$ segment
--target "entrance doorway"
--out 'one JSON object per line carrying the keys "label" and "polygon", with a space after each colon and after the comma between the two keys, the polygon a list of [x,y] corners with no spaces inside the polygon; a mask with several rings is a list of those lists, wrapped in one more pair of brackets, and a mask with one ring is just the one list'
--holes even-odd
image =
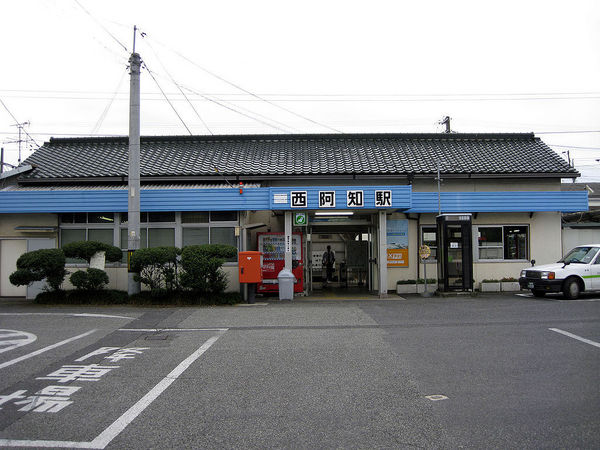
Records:
{"label": "entrance doorway", "polygon": [[[341,294],[345,291],[354,293],[361,292],[367,293],[372,291],[374,271],[372,254],[373,250],[373,226],[370,214],[351,218],[333,218],[313,216],[309,218],[309,224],[306,228],[306,243],[304,267],[305,267],[306,295],[327,291],[334,291]],[[331,279],[326,283],[327,276],[323,261],[323,255],[327,250],[328,245],[335,254],[335,261]]]}

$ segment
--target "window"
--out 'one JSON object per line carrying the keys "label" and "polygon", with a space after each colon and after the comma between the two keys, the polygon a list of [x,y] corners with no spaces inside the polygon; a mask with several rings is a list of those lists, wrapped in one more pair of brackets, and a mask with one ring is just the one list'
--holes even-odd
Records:
{"label": "window", "polygon": [[478,236],[479,259],[503,259],[502,227],[479,227]]}
{"label": "window", "polygon": [[175,212],[149,212],[148,215],[148,222],[175,222]]}
{"label": "window", "polygon": [[478,240],[477,244],[478,260],[528,260],[528,226],[511,226],[478,226],[476,235]]}
{"label": "window", "polygon": [[429,258],[431,260],[437,260],[437,228],[434,226],[423,226],[421,229],[421,245],[427,245],[431,250],[431,254]]}
{"label": "window", "polygon": [[[62,228],[60,235],[60,243],[61,247],[73,242],[84,241],[97,241],[111,245],[113,245],[113,228],[92,229],[80,228]],[[74,264],[85,263],[86,261],[82,259],[72,258],[67,258],[67,263]]]}
{"label": "window", "polygon": [[88,223],[114,223],[114,213],[88,213]]}
{"label": "window", "polygon": [[183,228],[183,247],[190,245],[201,245],[209,243],[209,230],[208,226],[203,228]]}
{"label": "window", "polygon": [[[140,248],[149,248],[165,246],[175,246],[175,228],[140,228]],[[121,234],[121,249],[126,251],[128,247],[128,229],[122,228],[120,232]]]}
{"label": "window", "polygon": [[203,211],[198,212],[181,212],[182,223],[209,223],[209,212]]}
{"label": "window", "polygon": [[237,213],[236,211],[214,211],[210,213],[210,221],[213,222],[221,222],[228,221],[226,222],[236,221],[238,220]]}

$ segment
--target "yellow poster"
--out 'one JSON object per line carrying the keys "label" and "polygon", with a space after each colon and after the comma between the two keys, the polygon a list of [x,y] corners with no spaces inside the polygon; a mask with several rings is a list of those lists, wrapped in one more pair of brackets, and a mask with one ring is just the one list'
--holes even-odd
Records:
{"label": "yellow poster", "polygon": [[408,267],[408,249],[387,249],[387,267]]}

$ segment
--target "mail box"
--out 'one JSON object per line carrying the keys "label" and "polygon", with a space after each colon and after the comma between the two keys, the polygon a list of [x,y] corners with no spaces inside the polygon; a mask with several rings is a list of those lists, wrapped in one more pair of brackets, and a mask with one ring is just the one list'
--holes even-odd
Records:
{"label": "mail box", "polygon": [[262,252],[256,251],[246,251],[242,252],[239,252],[239,283],[259,283],[263,281],[262,270]]}

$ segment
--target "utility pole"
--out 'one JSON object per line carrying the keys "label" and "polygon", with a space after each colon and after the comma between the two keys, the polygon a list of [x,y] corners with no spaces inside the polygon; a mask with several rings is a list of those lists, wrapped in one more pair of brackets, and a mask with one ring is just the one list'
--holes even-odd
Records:
{"label": "utility pole", "polygon": [[18,147],[18,166],[21,162],[21,158],[22,154],[21,145],[23,141],[22,136],[23,127],[31,124],[28,120],[27,122],[20,123],[16,123],[16,124],[11,126],[16,126],[18,129],[18,141],[17,139]]}
{"label": "utility pole", "polygon": [[451,120],[450,116],[445,116],[443,120],[439,122],[440,124],[445,125],[446,125],[445,133],[451,133]]}
{"label": "utility pole", "polygon": [[437,161],[437,176],[436,181],[437,179],[438,197],[438,215],[441,215],[441,180],[440,167],[440,163],[441,162]]}
{"label": "utility pole", "polygon": [[140,55],[135,52],[135,40],[137,29],[134,25],[134,30],[133,51],[129,60],[130,66],[130,99],[129,122],[128,179],[128,294],[132,295],[140,292],[140,283],[134,280],[135,273],[131,270],[130,259],[134,252],[140,248],[140,75],[141,59]]}

